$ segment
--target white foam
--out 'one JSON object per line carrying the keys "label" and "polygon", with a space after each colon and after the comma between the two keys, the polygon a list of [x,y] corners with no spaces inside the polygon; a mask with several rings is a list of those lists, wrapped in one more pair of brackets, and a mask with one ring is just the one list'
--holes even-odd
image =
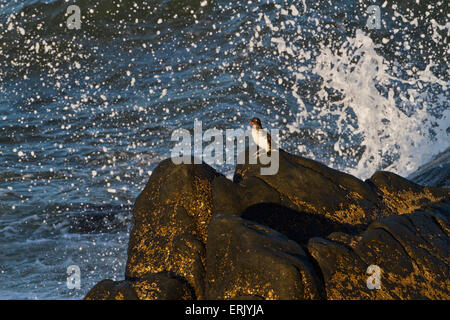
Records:
{"label": "white foam", "polygon": [[[286,125],[291,134],[300,132],[308,122],[319,123],[321,127],[313,132],[317,141],[323,141],[322,136],[337,130],[338,139],[333,146],[335,154],[324,155],[328,158],[328,165],[342,169],[362,179],[369,178],[376,170],[389,170],[405,177],[436,155],[450,147],[450,140],[446,131],[450,124],[450,118],[447,98],[445,94],[449,82],[439,78],[431,72],[435,64],[430,58],[424,70],[420,70],[415,66],[400,66],[380,55],[372,39],[361,30],[356,30],[355,35],[346,39],[339,48],[331,50],[325,43],[321,45],[319,54],[314,58],[314,49],[297,47],[294,40],[304,38],[301,28],[297,29],[296,35],[282,33],[284,22],[276,23],[265,14],[261,14],[256,21],[266,26],[271,45],[277,49],[277,55],[283,58],[289,57],[290,64],[288,69],[296,81],[291,87],[291,94],[297,103],[296,120]],[[312,106],[313,111],[307,110],[304,97],[299,94],[299,87],[311,72],[323,79],[316,98],[321,100],[322,104]],[[300,150],[305,155],[313,155],[314,146],[301,146]],[[260,32],[256,32],[250,42],[250,52],[261,37]],[[292,15],[278,15],[287,21],[298,13],[291,8]],[[337,101],[329,96],[329,91],[338,93],[342,99]],[[441,30],[449,25],[438,25],[432,21],[433,28]],[[410,50],[412,42],[404,40],[408,45],[403,50]],[[416,21],[407,21],[414,26]],[[286,83],[279,78],[278,83]],[[347,163],[346,167],[342,168],[342,163]],[[305,68],[305,62],[310,64]]]}
{"label": "white foam", "polygon": [[[353,133],[363,135],[364,152],[356,167],[346,169],[351,173],[362,178],[367,178],[377,170],[383,169],[395,172],[403,176],[407,175],[418,168],[421,164],[430,160],[432,156],[449,148],[449,140],[446,136],[446,128],[450,125],[447,109],[441,119],[434,118],[428,110],[431,104],[437,101],[429,101],[430,97],[418,90],[417,85],[419,81],[423,85],[428,83],[441,85],[444,92],[448,83],[439,79],[430,72],[431,64],[424,70],[417,73],[416,77],[408,81],[403,81],[391,75],[386,60],[375,51],[376,47],[371,38],[358,29],[354,38],[348,38],[347,42],[339,53],[333,52],[328,47],[322,47],[316,66],[313,71],[324,79],[322,86],[321,93],[326,94],[325,88],[337,90],[341,92],[344,98],[338,102],[326,104],[320,113],[330,113],[331,107],[338,107],[339,119],[336,123],[340,134],[346,129],[342,125],[347,117],[346,108],[351,108],[356,116],[358,126]],[[393,87],[396,82],[408,83],[411,87],[396,98],[393,90],[389,89],[387,96],[380,91],[377,86]],[[387,158],[394,159],[387,167],[383,165]],[[431,136],[430,131],[435,131],[436,136]],[[439,124],[436,128],[432,126],[435,122]]]}

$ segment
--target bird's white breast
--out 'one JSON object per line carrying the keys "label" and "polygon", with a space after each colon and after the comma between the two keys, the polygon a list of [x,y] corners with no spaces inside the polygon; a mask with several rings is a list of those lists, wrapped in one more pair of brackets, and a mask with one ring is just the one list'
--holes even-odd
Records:
{"label": "bird's white breast", "polygon": [[257,130],[256,128],[252,128],[252,137],[256,145],[258,145],[260,148],[266,150],[267,152],[270,148],[268,143],[267,134],[264,130]]}

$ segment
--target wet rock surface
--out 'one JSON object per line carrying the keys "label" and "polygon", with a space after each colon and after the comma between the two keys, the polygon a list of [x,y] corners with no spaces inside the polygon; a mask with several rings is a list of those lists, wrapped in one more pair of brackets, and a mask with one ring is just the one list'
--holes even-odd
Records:
{"label": "wet rock surface", "polygon": [[87,300],[138,300],[137,294],[131,283],[127,281],[115,281],[107,279],[96,284],[88,293],[85,298]]}
{"label": "wet rock surface", "polygon": [[380,209],[383,216],[388,216],[398,214],[410,213],[417,209],[421,208],[431,202],[435,202],[449,197],[449,189],[421,186],[413,182],[399,176],[393,173],[381,171],[375,173],[367,182],[374,186],[381,201]]}
{"label": "wet rock surface", "polygon": [[321,286],[313,267],[304,251],[300,245],[268,227],[231,215],[217,215],[210,223],[207,246],[206,273],[206,299],[229,299],[240,296],[247,296],[260,297],[266,299],[317,299],[321,297]]}
{"label": "wet rock surface", "polygon": [[[450,245],[449,226],[450,201],[441,201],[409,214],[392,216],[373,222],[362,234],[354,236],[338,234],[331,234],[326,239],[320,238],[311,238],[308,243],[308,250],[314,259],[318,262],[323,275],[328,299],[449,299],[449,251]],[[379,267],[381,272],[379,277],[380,289],[376,290],[369,290],[366,282],[369,276],[366,271],[371,264]]]}
{"label": "wet rock surface", "polygon": [[128,280],[121,281],[103,280],[94,286],[85,297],[86,300],[189,300],[194,299],[195,295],[188,283],[183,279],[165,272],[162,273],[148,274],[137,280],[132,281]]}
{"label": "wet rock surface", "polygon": [[203,294],[205,248],[207,233],[207,228],[212,215],[211,186],[213,179],[219,175],[214,169],[205,164],[186,164],[176,165],[168,158],[159,164],[151,176],[145,188],[136,201],[133,211],[134,225],[130,235],[126,273],[126,279],[139,279],[146,275],[166,271],[186,279],[195,292],[196,297],[201,298]]}
{"label": "wet rock surface", "polygon": [[[136,200],[133,211],[134,223],[130,238],[125,278],[122,282],[100,282],[85,297],[92,299],[109,299],[117,297],[145,299],[234,299],[242,297],[249,299],[449,299],[449,238],[450,190],[444,188],[424,187],[389,172],[378,172],[365,181],[327,167],[315,161],[279,151],[279,172],[274,175],[261,175],[261,165],[242,164],[237,166],[232,182],[205,163],[176,165],[169,159],[162,161],[152,174],[145,188]],[[369,290],[367,284],[369,265],[377,265],[381,271],[381,289]]]}
{"label": "wet rock surface", "polygon": [[[267,185],[273,192],[279,195],[279,204],[297,211],[318,215],[337,223],[353,227],[360,228],[379,216],[380,211],[378,205],[379,200],[375,190],[368,184],[350,175],[327,167],[319,162],[293,155],[279,150],[279,169],[276,175],[261,175],[261,165],[244,164],[237,166],[233,181],[243,188],[252,183],[250,178],[257,178]],[[242,206],[247,208],[249,202],[244,197]]]}

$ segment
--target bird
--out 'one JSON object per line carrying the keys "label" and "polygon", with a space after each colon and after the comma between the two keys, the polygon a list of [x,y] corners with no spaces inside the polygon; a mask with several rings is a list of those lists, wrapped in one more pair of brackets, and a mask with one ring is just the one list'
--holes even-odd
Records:
{"label": "bird", "polygon": [[264,131],[262,127],[262,125],[260,119],[256,117],[253,117],[249,122],[252,126],[252,137],[256,145],[261,149],[265,150],[270,157],[271,149],[272,145],[271,144],[271,137],[269,133]]}

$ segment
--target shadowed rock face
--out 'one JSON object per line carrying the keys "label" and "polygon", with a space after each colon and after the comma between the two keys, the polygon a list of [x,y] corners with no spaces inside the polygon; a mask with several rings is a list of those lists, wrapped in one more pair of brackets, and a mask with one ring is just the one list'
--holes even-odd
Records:
{"label": "shadowed rock face", "polygon": [[195,293],[190,285],[182,278],[166,272],[156,273],[157,274],[150,273],[135,281],[131,281],[132,284],[140,300],[190,300],[195,298]]}
{"label": "shadowed rock face", "polygon": [[349,233],[362,232],[372,221],[384,217],[412,212],[432,201],[438,201],[449,196],[449,190],[429,187],[423,187],[390,172],[377,172],[368,180],[364,182],[352,176],[327,167],[315,161],[293,155],[279,150],[279,172],[275,175],[260,175],[261,165],[242,164],[237,166],[233,183],[224,177],[217,177],[213,183],[213,200],[214,214],[225,214],[232,213],[273,228],[299,243],[306,243],[309,238],[316,236],[324,237],[333,232],[344,232]]}
{"label": "shadowed rock face", "polygon": [[91,300],[187,300],[194,299],[195,295],[190,286],[184,279],[175,276],[168,273],[158,273],[154,274],[148,274],[137,280],[131,281],[127,280],[121,281],[104,280],[95,285],[84,299]]}
{"label": "shadowed rock face", "polygon": [[138,300],[138,297],[132,285],[127,281],[114,281],[107,279],[96,284],[88,293],[85,298],[87,300]]}
{"label": "shadowed rock face", "polygon": [[[423,187],[389,172],[377,172],[368,180],[362,181],[350,175],[331,169],[317,162],[280,151],[278,175],[266,176],[260,174],[260,165],[237,165],[234,181],[230,181],[206,164],[190,165],[174,165],[170,159],[164,161],[155,169],[146,186],[135,202],[133,213],[134,224],[130,237],[125,281],[114,282],[109,280],[96,285],[85,298],[94,299],[134,298],[145,299],[275,299],[404,299],[425,298],[448,299],[449,249],[448,221],[450,193],[449,189]],[[367,285],[367,266],[374,264],[382,269],[381,290],[368,290]]]}
{"label": "shadowed rock face", "polygon": [[206,288],[206,299],[229,299],[241,296],[248,296],[261,297],[265,299],[319,299],[321,287],[313,268],[304,251],[297,243],[269,228],[233,215],[218,215],[210,222],[207,246],[206,277],[207,281]]}
{"label": "shadowed rock face", "polygon": [[[240,194],[251,193],[257,194],[259,189],[257,185],[266,184],[266,193],[277,195],[279,199],[277,203],[297,211],[318,215],[337,223],[360,228],[379,216],[380,212],[378,204],[379,200],[375,191],[370,185],[352,176],[327,167],[315,161],[290,154],[279,150],[279,169],[277,175],[260,175],[261,165],[253,165],[249,164],[237,165],[233,181],[241,187]],[[259,198],[251,197],[241,198],[241,209],[245,210],[248,206],[259,202]],[[220,203],[222,197],[227,202],[225,197],[220,195],[220,189],[215,198],[217,207],[225,206]],[[249,178],[255,178],[261,181],[256,182]],[[247,192],[245,188],[252,188]]]}

